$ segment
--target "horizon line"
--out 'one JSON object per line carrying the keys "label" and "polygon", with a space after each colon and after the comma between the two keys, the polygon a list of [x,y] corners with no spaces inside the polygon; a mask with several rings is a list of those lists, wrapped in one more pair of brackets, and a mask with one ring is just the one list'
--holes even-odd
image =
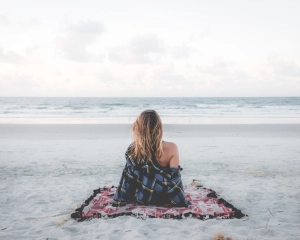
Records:
{"label": "horizon line", "polygon": [[114,96],[110,97],[106,96],[94,96],[90,97],[80,96],[0,96],[0,98],[295,98],[300,97],[300,95],[298,96],[202,96],[188,96],[190,97],[184,96],[167,96],[169,97],[163,96],[134,96],[132,97],[128,96],[118,97]]}

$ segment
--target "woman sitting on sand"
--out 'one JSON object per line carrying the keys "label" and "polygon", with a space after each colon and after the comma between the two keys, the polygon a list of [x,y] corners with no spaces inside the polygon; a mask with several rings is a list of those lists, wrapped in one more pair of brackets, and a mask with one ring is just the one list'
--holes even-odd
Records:
{"label": "woman sitting on sand", "polygon": [[186,199],[180,175],[179,156],[176,144],[162,141],[162,136],[163,132],[161,119],[155,110],[147,110],[142,112],[132,126],[133,137],[133,141],[129,146],[125,154],[126,160],[126,164],[122,174],[120,182],[114,197],[113,206],[117,207],[126,205],[126,203],[132,202],[143,205],[159,205],[170,204],[177,207],[185,207],[191,203]]}

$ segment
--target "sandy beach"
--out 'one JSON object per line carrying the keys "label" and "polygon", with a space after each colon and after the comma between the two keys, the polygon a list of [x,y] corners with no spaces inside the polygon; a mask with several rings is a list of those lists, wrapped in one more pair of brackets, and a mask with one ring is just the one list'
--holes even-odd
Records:
{"label": "sandy beach", "polygon": [[[130,124],[97,124],[83,125],[77,124],[67,125],[0,124],[0,216],[0,239],[211,239],[219,231],[236,239],[300,239],[300,124],[288,124],[194,125],[164,125],[164,140],[177,143],[180,154],[180,164],[183,169],[182,176],[184,185],[188,185],[193,178],[201,180],[206,188],[211,188],[229,202],[250,216],[244,219],[214,220],[203,221],[192,219],[175,220],[157,219],[142,220],[131,217],[121,217],[107,220],[99,219],[79,223],[69,218],[69,212],[91,195],[93,189],[103,186],[117,185],[125,163],[124,152],[131,141]],[[57,226],[56,222],[68,220],[65,224]]]}

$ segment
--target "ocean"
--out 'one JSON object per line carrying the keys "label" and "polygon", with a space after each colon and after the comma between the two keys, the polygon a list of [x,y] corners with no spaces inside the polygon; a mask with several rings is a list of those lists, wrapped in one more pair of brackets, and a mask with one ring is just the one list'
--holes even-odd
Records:
{"label": "ocean", "polygon": [[85,123],[132,123],[143,110],[150,109],[156,110],[161,116],[163,123],[186,124],[235,124],[239,123],[243,124],[276,123],[300,123],[300,97],[248,97],[242,98],[238,97],[208,98],[134,98],[62,98],[42,97],[37,98],[31,97],[0,97],[0,123],[64,123],[68,124]]}

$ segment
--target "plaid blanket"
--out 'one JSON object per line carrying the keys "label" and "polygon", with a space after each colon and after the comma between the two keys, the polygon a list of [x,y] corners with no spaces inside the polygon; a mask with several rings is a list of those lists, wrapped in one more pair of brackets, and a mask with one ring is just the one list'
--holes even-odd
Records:
{"label": "plaid blanket", "polygon": [[186,207],[191,203],[186,199],[181,179],[180,171],[183,168],[165,168],[160,166],[155,157],[150,161],[145,161],[139,164],[138,164],[132,159],[127,150],[125,154],[126,162],[117,190],[114,196],[114,200],[111,206],[117,207],[124,206],[128,203],[134,203],[142,205],[157,205],[170,204],[176,207]]}
{"label": "plaid blanket", "polygon": [[84,202],[81,207],[75,210],[70,216],[80,222],[88,219],[97,218],[114,218],[120,216],[131,216],[142,219],[151,218],[171,218],[175,219],[194,218],[205,220],[214,218],[218,219],[237,218],[241,218],[246,215],[223,199],[211,189],[191,187],[185,187],[184,190],[186,195],[186,199],[192,203],[186,207],[182,207],[178,208],[171,205],[159,206],[155,206],[151,205],[147,206],[142,206],[132,203],[126,205],[121,207],[113,207],[112,205],[114,196],[116,192],[116,187],[103,187],[105,188],[100,188],[94,191],[93,195]]}

